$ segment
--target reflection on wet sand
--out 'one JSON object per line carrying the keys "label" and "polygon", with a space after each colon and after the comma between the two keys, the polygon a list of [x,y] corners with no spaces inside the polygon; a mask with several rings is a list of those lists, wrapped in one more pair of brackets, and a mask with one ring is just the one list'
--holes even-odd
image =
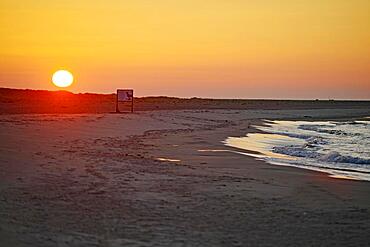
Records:
{"label": "reflection on wet sand", "polygon": [[199,149],[198,152],[231,152],[231,150],[219,149],[220,150],[216,149]]}
{"label": "reflection on wet sand", "polygon": [[177,159],[173,159],[160,157],[156,159],[160,161],[175,162],[181,162],[181,160]]}

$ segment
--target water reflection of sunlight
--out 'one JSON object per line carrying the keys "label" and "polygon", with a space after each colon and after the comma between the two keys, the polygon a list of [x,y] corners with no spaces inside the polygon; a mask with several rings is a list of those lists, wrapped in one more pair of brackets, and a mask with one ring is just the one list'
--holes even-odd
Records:
{"label": "water reflection of sunlight", "polygon": [[355,180],[361,180],[360,178],[350,177],[350,175],[346,175],[334,174],[330,174],[329,177],[334,178],[340,179]]}
{"label": "water reflection of sunlight", "polygon": [[[230,137],[226,139],[225,144],[228,146],[234,147],[259,153],[265,156],[276,158],[291,160],[295,160],[294,158],[283,154],[275,153],[271,151],[272,147],[277,144],[286,144],[291,142],[291,137],[275,134],[269,134],[253,133],[248,135],[245,137]],[[250,154],[250,156],[261,157],[261,155]]]}

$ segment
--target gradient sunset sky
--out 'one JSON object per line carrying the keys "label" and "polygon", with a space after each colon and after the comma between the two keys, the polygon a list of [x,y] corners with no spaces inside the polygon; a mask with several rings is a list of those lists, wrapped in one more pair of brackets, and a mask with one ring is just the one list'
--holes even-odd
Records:
{"label": "gradient sunset sky", "polygon": [[75,75],[75,82],[68,90],[75,92],[93,92],[112,93],[117,88],[134,88],[137,95],[165,95],[187,97],[246,98],[321,98],[370,99],[370,0],[364,0],[169,0],[23,0],[0,0],[0,87],[58,90],[51,82],[51,74],[58,69],[67,69]]}

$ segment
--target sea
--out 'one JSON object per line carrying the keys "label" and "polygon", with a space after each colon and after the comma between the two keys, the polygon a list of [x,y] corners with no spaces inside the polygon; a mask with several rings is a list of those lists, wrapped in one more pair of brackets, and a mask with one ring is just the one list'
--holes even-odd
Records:
{"label": "sea", "polygon": [[262,133],[249,133],[243,137],[230,137],[225,140],[225,145],[245,150],[243,154],[248,155],[275,165],[291,166],[311,170],[319,171],[328,173],[330,177],[339,178],[370,181],[370,117],[359,120],[354,119],[345,121],[266,121],[262,126],[252,126]]}

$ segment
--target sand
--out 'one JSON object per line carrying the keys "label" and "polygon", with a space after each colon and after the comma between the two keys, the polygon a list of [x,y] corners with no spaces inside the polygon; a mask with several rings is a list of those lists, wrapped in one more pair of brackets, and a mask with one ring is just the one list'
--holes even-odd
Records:
{"label": "sand", "polygon": [[222,141],[229,136],[241,136],[254,131],[252,125],[262,123],[262,119],[298,119],[335,118],[370,115],[370,107],[346,107],[346,109],[276,110],[251,109],[247,110],[216,110],[208,109],[143,111],[132,114],[0,114],[0,246],[298,246],[367,246],[370,241],[370,187],[368,182],[354,181],[330,178],[326,174],[290,167],[274,166],[237,153],[235,149],[223,145]]}

